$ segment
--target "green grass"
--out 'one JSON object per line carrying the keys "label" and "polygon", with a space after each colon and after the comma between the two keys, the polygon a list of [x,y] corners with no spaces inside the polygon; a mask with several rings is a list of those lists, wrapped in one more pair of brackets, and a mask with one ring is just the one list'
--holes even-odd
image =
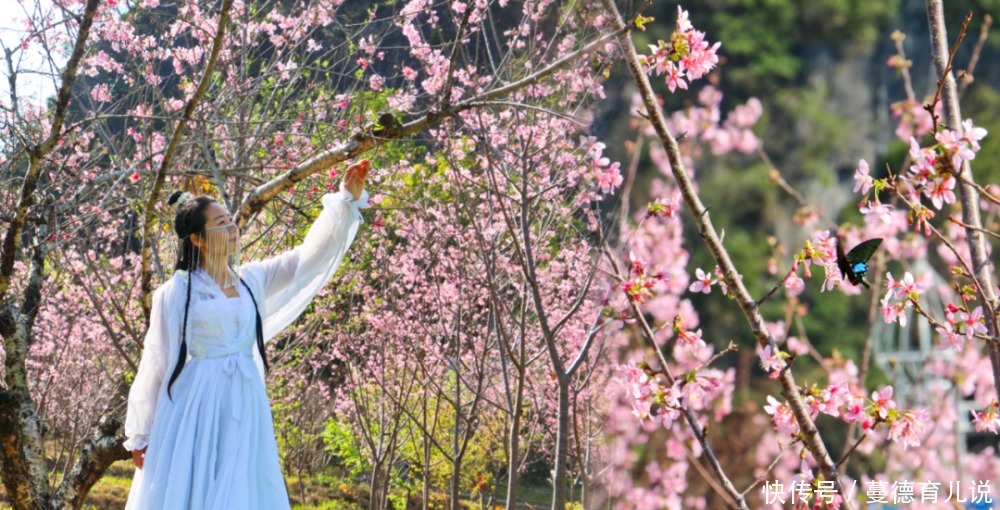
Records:
{"label": "green grass", "polygon": [[[286,477],[292,510],[351,510],[364,508],[365,488],[354,486],[326,475],[300,480],[296,477]],[[92,489],[83,508],[87,510],[109,510],[123,508],[128,495],[135,469],[131,460],[115,462]],[[520,485],[518,493],[519,509],[548,508],[551,503],[552,492],[550,486]],[[431,495],[436,507],[444,508],[446,496],[443,491],[436,491]],[[0,483],[0,510],[12,508],[6,502],[5,490]],[[478,503],[470,500],[462,500],[463,508],[478,509]],[[507,488],[501,485],[497,490],[500,505]],[[61,473],[57,473],[55,479],[61,478]],[[304,501],[302,495],[304,491],[305,495]]]}

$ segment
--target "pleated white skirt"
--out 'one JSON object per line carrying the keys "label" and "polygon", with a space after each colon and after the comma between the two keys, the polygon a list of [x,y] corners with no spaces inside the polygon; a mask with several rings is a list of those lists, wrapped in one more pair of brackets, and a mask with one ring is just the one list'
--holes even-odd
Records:
{"label": "pleated white skirt", "polygon": [[246,510],[278,510],[290,508],[287,491],[281,471],[270,407],[264,384],[254,364],[251,349],[221,357],[207,357],[188,361],[171,389],[172,399],[161,397],[151,431],[143,469],[136,469],[125,510],[189,509],[194,510],[235,509]]}

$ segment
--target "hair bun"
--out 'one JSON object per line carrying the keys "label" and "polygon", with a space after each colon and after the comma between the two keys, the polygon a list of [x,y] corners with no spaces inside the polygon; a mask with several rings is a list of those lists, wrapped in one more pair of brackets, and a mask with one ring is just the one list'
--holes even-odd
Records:
{"label": "hair bun", "polygon": [[180,207],[187,201],[193,197],[193,195],[186,191],[178,190],[172,193],[167,202],[167,204],[170,209],[172,213],[176,214]]}

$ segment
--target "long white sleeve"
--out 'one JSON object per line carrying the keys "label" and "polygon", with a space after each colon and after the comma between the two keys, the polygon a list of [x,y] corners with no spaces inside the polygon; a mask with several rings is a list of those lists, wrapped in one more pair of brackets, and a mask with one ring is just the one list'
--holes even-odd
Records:
{"label": "long white sleeve", "polygon": [[168,362],[171,330],[174,325],[168,318],[168,302],[164,299],[165,287],[161,286],[153,293],[150,323],[145,337],[143,349],[136,375],[129,392],[125,429],[126,440],[123,445],[128,451],[144,448],[147,444],[156,410],[157,401]]}
{"label": "long white sleeve", "polygon": [[259,272],[265,289],[264,341],[269,341],[299,317],[315,296],[334,275],[364,220],[359,209],[369,208],[367,191],[363,190],[359,199],[354,200],[352,194],[341,184],[339,193],[326,193],[322,198],[323,210],[310,227],[302,243],[291,250],[267,259],[248,263],[246,269]]}

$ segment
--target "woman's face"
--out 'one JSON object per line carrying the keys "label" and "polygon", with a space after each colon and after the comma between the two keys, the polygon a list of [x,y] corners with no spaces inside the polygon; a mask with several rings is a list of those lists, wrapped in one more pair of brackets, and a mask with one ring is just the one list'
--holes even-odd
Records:
{"label": "woman's face", "polygon": [[217,203],[212,203],[205,210],[206,219],[204,239],[198,239],[194,241],[204,255],[203,260],[211,260],[237,252],[239,248],[239,228],[233,223],[229,212],[221,205]]}

